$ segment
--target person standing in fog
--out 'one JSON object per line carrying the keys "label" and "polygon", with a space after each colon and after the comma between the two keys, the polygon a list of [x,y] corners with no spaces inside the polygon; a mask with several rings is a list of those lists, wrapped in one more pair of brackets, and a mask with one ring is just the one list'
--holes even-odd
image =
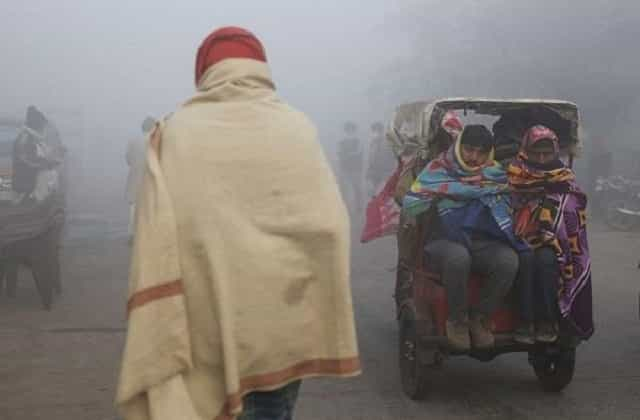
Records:
{"label": "person standing in fog", "polygon": [[384,181],[390,177],[398,163],[391,149],[386,143],[384,133],[384,126],[381,122],[377,122],[371,125],[371,140],[369,148],[369,155],[367,173],[367,179],[369,183],[370,191],[370,195],[373,196]]}
{"label": "person standing in fog", "polygon": [[[602,178],[605,179],[611,177],[611,173],[613,165],[613,153],[607,148],[605,139],[602,137],[595,137],[592,142],[590,156],[589,156],[588,179],[588,190],[594,197],[598,197],[595,193],[598,178]],[[638,172],[637,169],[635,174],[637,179]]]}
{"label": "person standing in fog", "polygon": [[32,195],[37,185],[39,173],[56,166],[49,158],[47,146],[45,144],[45,128],[47,124],[46,118],[35,106],[29,106],[26,113],[25,124],[14,144],[12,165],[13,169],[13,173],[12,186],[17,195],[16,201],[26,200],[32,198]]}
{"label": "person standing in fog", "polygon": [[360,211],[363,205],[362,180],[362,174],[364,162],[363,151],[361,143],[357,135],[357,125],[350,121],[345,123],[344,127],[345,137],[338,143],[338,158],[339,172],[341,179],[341,183],[345,189],[344,194],[350,194],[351,211],[356,214]]}
{"label": "person standing in fog", "polygon": [[129,207],[129,225],[128,229],[129,241],[131,242],[133,238],[133,225],[134,221],[137,195],[142,181],[142,177],[144,172],[144,168],[146,144],[146,139],[153,128],[156,122],[152,117],[146,117],[142,124],[143,137],[131,140],[128,145],[126,155],[126,161],[129,169],[126,187],[126,196]]}
{"label": "person standing in fog", "polygon": [[137,206],[128,303],[128,329],[116,401],[126,420],[193,420],[197,419],[292,420],[293,410],[302,378],[317,376],[349,377],[360,372],[349,280],[350,252],[348,215],[332,171],[317,140],[316,129],[304,114],[291,108],[278,97],[262,44],[251,32],[229,26],[215,31],[205,39],[197,53],[195,77],[197,93],[166,120],[161,121],[151,134],[143,180]]}

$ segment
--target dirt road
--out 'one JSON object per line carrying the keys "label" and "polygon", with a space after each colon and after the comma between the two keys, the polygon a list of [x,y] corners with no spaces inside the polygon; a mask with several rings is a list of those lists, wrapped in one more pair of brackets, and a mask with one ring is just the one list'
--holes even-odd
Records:
{"label": "dirt road", "polygon": [[[394,319],[392,296],[395,255],[393,239],[385,239],[354,250],[353,284],[361,350],[365,373],[357,379],[342,381],[313,380],[304,383],[296,419],[365,419],[369,420],[400,419],[640,419],[640,321],[638,317],[639,272],[635,266],[640,254],[640,235],[608,232],[594,225],[590,233],[594,269],[597,333],[590,342],[579,348],[575,380],[562,394],[552,395],[541,392],[524,354],[505,355],[488,364],[460,357],[448,360],[442,371],[434,373],[432,392],[424,402],[416,403],[405,398],[401,391],[397,366],[397,331]],[[23,273],[16,300],[0,299],[0,420],[116,420],[117,416],[112,406],[119,359],[124,337],[124,305],[128,259],[123,215],[113,218],[83,213],[71,219],[64,251],[64,294],[51,312],[42,311],[31,279]]]}

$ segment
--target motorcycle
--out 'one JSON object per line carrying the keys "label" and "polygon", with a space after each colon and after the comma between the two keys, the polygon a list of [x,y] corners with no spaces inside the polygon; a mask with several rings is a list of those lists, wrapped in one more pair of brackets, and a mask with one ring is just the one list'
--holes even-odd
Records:
{"label": "motorcycle", "polygon": [[617,176],[603,177],[599,176],[596,180],[593,192],[590,198],[591,208],[592,212],[598,217],[604,220],[606,215],[606,210],[610,202],[626,198],[628,189],[628,180],[622,176]]}
{"label": "motorcycle", "polygon": [[615,187],[616,193],[612,194],[610,193],[608,197],[604,197],[605,221],[609,227],[615,230],[622,231],[629,231],[640,225],[640,182],[626,179],[622,177],[618,177],[625,183],[618,183]]}

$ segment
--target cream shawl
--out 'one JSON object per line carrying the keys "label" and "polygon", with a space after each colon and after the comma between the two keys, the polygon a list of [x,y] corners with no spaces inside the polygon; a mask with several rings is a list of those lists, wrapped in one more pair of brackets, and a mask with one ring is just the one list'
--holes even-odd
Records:
{"label": "cream shawl", "polygon": [[289,107],[276,96],[267,64],[247,59],[227,59],[210,68],[201,81],[198,94],[156,128],[147,151],[146,169],[139,199],[130,278],[128,331],[116,401],[126,420],[233,419],[241,410],[242,396],[254,390],[272,390],[297,379],[314,376],[353,376],[360,372],[349,280],[349,233],[348,216],[333,175],[316,138],[315,129],[305,116]]}

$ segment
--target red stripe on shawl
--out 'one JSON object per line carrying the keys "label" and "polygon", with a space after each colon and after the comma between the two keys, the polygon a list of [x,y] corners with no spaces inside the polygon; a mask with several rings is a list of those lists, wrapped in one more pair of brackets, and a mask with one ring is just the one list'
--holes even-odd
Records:
{"label": "red stripe on shawl", "polygon": [[184,290],[182,280],[176,280],[161,285],[141,290],[142,291],[137,292],[130,297],[127,303],[127,314],[130,314],[133,310],[158,300],[183,294]]}

